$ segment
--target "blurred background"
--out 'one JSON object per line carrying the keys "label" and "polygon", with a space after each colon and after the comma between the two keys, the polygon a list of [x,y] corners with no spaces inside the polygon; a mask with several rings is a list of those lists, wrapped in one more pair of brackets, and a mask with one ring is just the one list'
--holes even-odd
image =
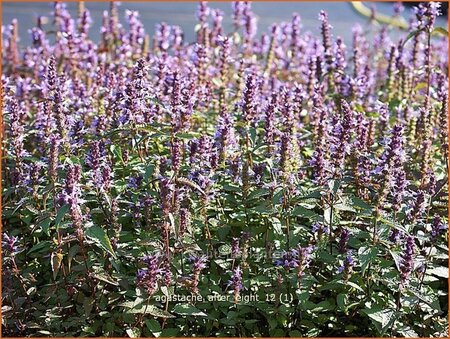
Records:
{"label": "blurred background", "polygon": [[[324,2],[320,1],[302,2],[292,2],[275,1],[271,2],[252,2],[252,9],[258,18],[258,32],[260,33],[268,30],[270,25],[275,22],[290,21],[292,16],[292,11],[300,14],[302,20],[303,30],[319,33],[318,12],[323,9],[328,12],[334,35],[343,37],[348,44],[351,40],[351,28],[354,23],[366,24],[369,19],[356,11],[350,2]],[[124,15],[126,9],[138,11],[147,33],[153,35],[156,24],[162,22],[178,25],[184,30],[185,38],[189,41],[193,41],[195,36],[194,27],[196,23],[196,12],[199,2],[166,2],[121,2],[119,8],[122,24],[125,24]],[[34,26],[38,16],[45,16],[50,17],[53,9],[53,2],[8,2],[3,4],[3,10],[2,25],[8,25],[13,18],[17,18],[19,23],[19,31],[22,44],[28,44],[30,40],[28,30]],[[93,21],[90,33],[91,38],[95,40],[99,39],[103,11],[109,9],[109,2],[86,2],[86,8],[90,11]],[[231,7],[231,2],[216,2],[210,1],[209,7],[224,10],[224,27],[228,32],[232,30]],[[394,3],[386,2],[372,3],[362,3],[369,8],[373,6],[377,12],[389,15],[393,13]],[[404,3],[405,9],[402,14],[406,19],[410,17],[413,4]],[[73,15],[77,15],[77,3],[69,2],[67,6]],[[447,16],[438,17],[437,26],[447,27]]]}

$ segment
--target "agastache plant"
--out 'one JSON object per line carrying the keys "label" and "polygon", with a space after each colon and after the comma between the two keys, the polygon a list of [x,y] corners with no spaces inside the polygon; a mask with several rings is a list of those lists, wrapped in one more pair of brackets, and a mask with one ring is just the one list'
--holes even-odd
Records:
{"label": "agastache plant", "polygon": [[[66,336],[138,337],[161,336],[200,337],[320,337],[333,336],[448,337],[447,273],[448,137],[448,37],[444,20],[438,17],[445,7],[433,2],[419,3],[412,9],[393,4],[391,14],[377,12],[375,5],[362,11],[369,19],[342,29],[338,11],[322,6],[310,21],[304,4],[284,17],[280,3],[280,20],[267,22],[268,4],[239,1],[231,3],[230,16],[212,2],[201,1],[191,19],[196,22],[189,28],[174,14],[165,21],[149,27],[146,13],[136,11],[131,4],[111,2],[99,13],[80,1],[77,10],[61,2],[53,3],[50,16],[39,13],[28,22],[9,20],[2,29],[3,66],[1,99],[3,103],[2,156],[2,334],[7,337]],[[24,26],[31,26],[27,36],[18,36]],[[4,19],[13,12],[6,3]],[[358,11],[367,4],[357,3]]]}

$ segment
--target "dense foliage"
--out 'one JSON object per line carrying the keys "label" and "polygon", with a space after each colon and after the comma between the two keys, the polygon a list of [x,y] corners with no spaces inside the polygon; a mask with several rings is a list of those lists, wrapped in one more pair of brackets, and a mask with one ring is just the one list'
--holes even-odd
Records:
{"label": "dense foliage", "polygon": [[[408,32],[396,32],[397,40],[389,37],[394,28],[371,21],[367,27],[355,26],[351,43],[333,35],[326,11],[319,14],[320,35],[302,31],[300,16],[294,13],[291,22],[275,24],[258,38],[255,17],[248,2],[233,3],[234,33],[223,32],[223,14],[203,2],[198,6],[197,42],[187,43],[179,27],[161,23],[152,38],[146,35],[136,12],[126,11],[127,26],[121,25],[115,3],[104,15],[100,42],[89,40],[90,15],[81,5],[78,18],[72,18],[63,3],[56,3],[48,26],[40,17],[27,46],[19,45],[16,20],[3,29],[3,91],[5,134],[3,142],[2,335],[15,336],[447,336],[447,211],[448,129],[447,124],[448,58],[446,29],[433,27],[440,7],[435,3],[420,4],[412,13]],[[396,4],[394,20],[398,20],[403,8]]]}

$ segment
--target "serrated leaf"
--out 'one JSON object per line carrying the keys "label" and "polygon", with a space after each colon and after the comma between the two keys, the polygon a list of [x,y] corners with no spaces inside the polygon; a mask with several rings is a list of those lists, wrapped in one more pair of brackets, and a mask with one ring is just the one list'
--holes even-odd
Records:
{"label": "serrated leaf", "polygon": [[435,267],[427,269],[427,274],[429,274],[444,278],[448,278],[449,274],[449,270],[448,267],[438,266],[439,267]]}
{"label": "serrated leaf", "polygon": [[100,274],[96,273],[98,274],[93,274],[93,277],[104,282],[114,286],[119,286],[119,283],[115,281],[114,281],[109,277],[103,274]]}
{"label": "serrated leaf", "polygon": [[420,291],[416,289],[411,286],[409,286],[407,290],[417,297],[419,299],[435,310],[441,311],[440,305],[437,296],[433,295],[432,291],[428,291],[429,295],[423,293],[427,291]]}
{"label": "serrated leaf", "polygon": [[278,218],[272,217],[274,218],[271,218],[272,225],[275,232],[275,233],[279,234],[283,234],[282,230],[282,226],[280,220]]}
{"label": "serrated leaf", "polygon": [[418,338],[419,336],[412,328],[408,326],[404,326],[396,329],[397,332],[405,337],[414,338]]}
{"label": "serrated leaf", "polygon": [[137,308],[137,306],[142,305],[145,300],[142,298],[138,297],[133,301],[127,301],[120,304],[119,305],[119,306],[129,308]]}
{"label": "serrated leaf", "polygon": [[359,248],[358,253],[358,257],[359,261],[361,264],[361,270],[363,274],[364,272],[368,266],[378,254],[378,248],[374,246],[369,246],[367,247],[363,247]]}
{"label": "serrated leaf", "polygon": [[176,304],[172,311],[180,315],[193,316],[201,316],[206,317],[207,315],[203,312],[198,309],[194,306],[190,304]]}
{"label": "serrated leaf", "polygon": [[175,318],[175,316],[164,310],[160,309],[155,306],[151,305],[142,305],[142,303],[139,307],[128,310],[127,313],[134,314],[148,314],[161,318]]}
{"label": "serrated leaf", "polygon": [[376,326],[379,331],[381,335],[383,335],[396,319],[396,313],[394,310],[390,309],[382,309],[382,308],[378,306],[370,309],[363,309],[362,311],[368,315],[368,317],[374,321]]}
{"label": "serrated leaf", "polygon": [[96,243],[103,249],[113,256],[116,259],[116,255],[113,249],[109,239],[105,231],[105,230],[98,226],[92,226],[88,228],[87,228],[85,232],[86,237],[87,237],[92,240]]}
{"label": "serrated leaf", "polygon": [[364,290],[358,285],[350,281],[348,281],[344,284],[346,284],[364,293]]}
{"label": "serrated leaf", "polygon": [[318,215],[314,212],[300,205],[297,205],[293,210],[291,214],[293,216],[299,216],[307,218],[316,218]]}

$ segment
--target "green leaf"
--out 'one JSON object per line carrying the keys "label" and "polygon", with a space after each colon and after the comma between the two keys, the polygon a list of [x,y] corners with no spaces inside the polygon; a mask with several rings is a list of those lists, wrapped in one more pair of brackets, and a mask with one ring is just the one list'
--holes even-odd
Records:
{"label": "green leaf", "polygon": [[449,33],[444,27],[436,27],[436,29],[435,27],[431,33],[434,34],[438,34],[442,35],[446,37],[448,37]]}
{"label": "green leaf", "polygon": [[336,194],[339,189],[341,185],[341,181],[339,180],[330,180],[328,184],[329,188],[333,195],[337,195]]}
{"label": "green leaf", "polygon": [[201,316],[206,317],[207,315],[203,312],[198,309],[194,306],[190,304],[176,304],[172,311],[180,315],[193,316]]}
{"label": "green leaf", "polygon": [[398,271],[400,271],[401,265],[401,256],[398,250],[389,250],[390,253],[393,258],[396,265]]}
{"label": "green leaf", "polygon": [[151,305],[142,305],[142,303],[139,307],[130,309],[125,313],[136,314],[148,314],[161,318],[175,318],[175,316],[164,310],[160,309],[155,306]]}
{"label": "green leaf", "polygon": [[52,221],[49,217],[47,217],[38,224],[38,225],[47,236],[49,236],[49,231],[50,225]]}
{"label": "green leaf", "polygon": [[299,216],[307,218],[317,218],[318,215],[314,212],[310,210],[309,210],[304,207],[300,205],[297,205],[293,210],[291,214],[293,216]]}
{"label": "green leaf", "polygon": [[169,298],[170,296],[174,294],[174,287],[161,286],[161,291],[165,296]]}
{"label": "green leaf", "polygon": [[145,322],[146,326],[149,330],[155,337],[159,337],[159,336],[161,333],[161,328],[160,324],[157,320],[153,319],[145,319]]}
{"label": "green leaf", "polygon": [[385,224],[390,227],[398,230],[408,235],[409,233],[407,229],[402,225],[387,217],[380,217],[379,220]]}
{"label": "green leaf", "polygon": [[272,217],[274,218],[271,218],[272,225],[274,230],[277,234],[283,234],[282,230],[282,226],[280,220],[278,218]]}
{"label": "green leaf", "polygon": [[347,285],[352,287],[364,293],[365,291],[358,285],[350,281],[348,281],[344,284],[348,284]]}
{"label": "green leaf", "polygon": [[57,230],[58,230],[62,220],[69,210],[69,205],[64,205],[58,210],[57,215],[55,219],[55,226]]}
{"label": "green leaf", "polygon": [[129,308],[137,308],[137,306],[142,305],[145,300],[142,298],[139,297],[135,299],[137,300],[131,301],[127,301],[120,304],[118,306]]}
{"label": "green leaf", "polygon": [[123,162],[122,153],[122,152],[121,148],[115,145],[111,145],[110,147],[110,151],[114,154],[113,155]]}
{"label": "green leaf", "polygon": [[86,317],[90,317],[89,316],[91,313],[93,306],[95,300],[93,298],[87,297],[86,297],[83,302],[83,306],[85,313]]}
{"label": "green leaf", "polygon": [[396,312],[391,309],[385,309],[380,306],[375,306],[370,309],[363,309],[362,311],[367,314],[377,328],[381,335],[383,335],[396,319]]}
{"label": "green leaf", "polygon": [[175,137],[185,140],[189,140],[194,139],[199,137],[200,135],[199,133],[191,132],[189,133],[177,133],[176,132]]}
{"label": "green leaf", "polygon": [[250,193],[248,197],[249,200],[256,199],[258,199],[268,194],[269,190],[266,188],[260,188]]}
{"label": "green leaf", "polygon": [[448,267],[439,266],[437,267],[427,269],[427,274],[429,274],[444,278],[448,278],[449,275],[449,271]]}
{"label": "green leaf", "polygon": [[140,337],[141,333],[140,329],[135,327],[127,329],[126,330],[127,335],[131,338],[136,338]]}
{"label": "green leaf", "polygon": [[355,208],[356,207],[366,210],[372,210],[372,207],[369,205],[364,201],[358,197],[354,196],[352,198],[351,196],[352,204]]}
{"label": "green leaf", "polygon": [[364,272],[368,266],[378,254],[378,248],[374,246],[369,246],[367,247],[363,247],[359,248],[358,253],[358,257],[360,264],[361,262],[361,268],[363,274]]}
{"label": "green leaf", "polygon": [[149,181],[148,180],[153,174],[155,169],[155,165],[151,164],[146,167],[145,172],[143,177],[145,181]]}
{"label": "green leaf", "polygon": [[401,327],[396,329],[396,331],[400,334],[405,337],[416,338],[420,337],[419,336],[411,327],[407,326],[403,326]]}
{"label": "green leaf", "polygon": [[115,281],[112,281],[112,279],[104,274],[96,273],[97,274],[93,274],[93,277],[104,282],[114,286],[119,286],[119,283]]}
{"label": "green leaf", "polygon": [[334,204],[334,208],[339,211],[357,212],[356,211],[350,204],[349,204],[345,202],[341,202],[335,205]]}
{"label": "green leaf", "polygon": [[424,31],[424,29],[419,29],[421,30],[416,30],[409,33],[405,40],[403,42],[403,46],[411,39],[417,35]]}
{"label": "green leaf", "polygon": [[45,249],[45,253],[52,245],[52,242],[50,241],[42,241],[32,247],[27,253],[27,255],[29,255],[35,252],[37,252],[41,250]]}
{"label": "green leaf", "polygon": [[289,337],[294,338],[299,338],[303,336],[302,334],[303,333],[297,330],[293,330],[289,332]]}
{"label": "green leaf", "polygon": [[432,290],[431,289],[427,292],[425,289],[425,286],[423,286],[423,290],[421,291],[420,291],[416,289],[409,285],[408,290],[410,292],[419,299],[432,308],[436,310],[441,311],[441,310],[438,297],[434,295]]}
{"label": "green leaf", "polygon": [[345,312],[347,309],[346,305],[345,304],[346,295],[342,293],[339,293],[336,298],[337,304],[340,309]]}
{"label": "green leaf", "polygon": [[80,247],[77,243],[69,248],[67,257],[68,267],[69,273],[71,269],[71,263],[73,259],[79,251]]}
{"label": "green leaf", "polygon": [[85,233],[88,238],[92,240],[96,243],[103,249],[113,256],[116,259],[116,255],[113,249],[109,239],[104,229],[98,226],[92,226],[88,228],[87,228]]}
{"label": "green leaf", "polygon": [[167,328],[163,330],[161,334],[161,337],[165,338],[166,337],[176,337],[178,335],[179,329],[175,328]]}

